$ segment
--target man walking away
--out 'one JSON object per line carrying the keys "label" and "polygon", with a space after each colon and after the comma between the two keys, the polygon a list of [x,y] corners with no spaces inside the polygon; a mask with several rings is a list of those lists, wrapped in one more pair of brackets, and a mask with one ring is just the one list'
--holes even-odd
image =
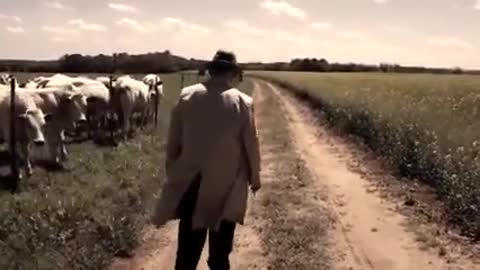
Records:
{"label": "man walking away", "polygon": [[152,220],[155,225],[160,226],[173,219],[180,219],[178,235],[178,246],[175,270],[193,270],[197,267],[208,232],[209,240],[209,253],[208,264],[211,270],[230,270],[229,257],[232,250],[235,228],[237,224],[243,225],[247,206],[248,194],[248,186],[255,194],[260,188],[260,153],[252,98],[236,89],[234,83],[240,74],[240,69],[233,53],[219,50],[207,67],[210,77],[209,81],[184,88],[176,105],[173,109],[168,140],[166,165],[167,177]]}

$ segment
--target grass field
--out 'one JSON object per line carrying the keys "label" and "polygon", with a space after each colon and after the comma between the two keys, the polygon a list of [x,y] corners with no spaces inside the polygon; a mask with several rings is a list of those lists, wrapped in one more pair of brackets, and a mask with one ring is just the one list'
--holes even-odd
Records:
{"label": "grass field", "polygon": [[280,84],[312,102],[326,113],[329,123],[348,133],[360,136],[374,150],[380,154],[392,165],[396,166],[402,174],[411,177],[416,177],[436,188],[451,210],[452,221],[462,226],[467,234],[480,239],[480,154],[480,76],[468,75],[430,75],[362,73],[341,74],[331,73],[323,74],[319,73],[255,72],[254,76],[261,77]]}
{"label": "grass field", "polygon": [[[33,177],[23,180],[20,185],[20,192],[14,195],[7,192],[0,193],[0,269],[104,269],[114,256],[127,256],[135,248],[152,202],[153,193],[158,191],[164,175],[164,160],[165,142],[170,116],[170,111],[179,94],[181,77],[177,74],[162,75],[165,97],[161,104],[160,122],[159,127],[137,132],[134,139],[115,148],[107,147],[100,147],[89,142],[69,145],[70,158],[63,171],[52,172],[37,166]],[[39,74],[16,74],[20,82]],[[185,86],[196,82],[196,76],[185,76]],[[246,83],[241,87],[248,91],[251,85]],[[37,151],[36,157],[43,155]]]}

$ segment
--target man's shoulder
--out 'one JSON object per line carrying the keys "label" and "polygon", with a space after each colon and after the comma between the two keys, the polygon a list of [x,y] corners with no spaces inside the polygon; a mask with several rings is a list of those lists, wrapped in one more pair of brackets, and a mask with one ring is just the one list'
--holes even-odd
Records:
{"label": "man's shoulder", "polygon": [[180,99],[187,99],[196,93],[203,92],[207,91],[206,90],[205,86],[202,84],[200,83],[185,87],[181,90],[180,97]]}
{"label": "man's shoulder", "polygon": [[233,88],[226,92],[230,95],[236,97],[239,101],[248,106],[250,106],[253,104],[253,100],[252,97],[251,97],[245,93],[235,88]]}

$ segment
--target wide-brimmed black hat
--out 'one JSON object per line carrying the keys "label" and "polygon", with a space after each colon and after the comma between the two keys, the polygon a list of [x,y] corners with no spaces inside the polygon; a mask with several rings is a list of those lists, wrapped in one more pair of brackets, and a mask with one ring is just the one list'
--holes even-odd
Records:
{"label": "wide-brimmed black hat", "polygon": [[215,69],[219,70],[223,69],[228,70],[237,70],[241,69],[237,62],[236,55],[232,52],[227,51],[223,50],[218,50],[215,55],[212,61],[210,61],[207,65],[207,69]]}

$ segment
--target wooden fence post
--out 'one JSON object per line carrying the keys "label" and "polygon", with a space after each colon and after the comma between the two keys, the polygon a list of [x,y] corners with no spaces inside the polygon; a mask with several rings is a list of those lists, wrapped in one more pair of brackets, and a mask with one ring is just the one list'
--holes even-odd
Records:
{"label": "wooden fence post", "polygon": [[118,54],[114,53],[112,55],[112,72],[110,73],[115,73],[117,69],[117,55]]}
{"label": "wooden fence post", "polygon": [[110,131],[110,138],[112,142],[113,145],[116,145],[115,136],[115,119],[114,114],[115,116],[114,109],[115,109],[112,105],[112,101],[115,97],[114,98],[113,83],[113,77],[112,73],[109,77],[109,89],[110,101],[109,108],[107,116],[107,125]]}
{"label": "wooden fence post", "polygon": [[155,99],[155,110],[154,114],[155,128],[159,127],[158,126],[158,112],[160,99],[159,85],[158,87],[159,83],[157,76],[155,79]]}
{"label": "wooden fence post", "polygon": [[16,84],[16,80],[14,76],[10,76],[10,104],[10,139],[9,143],[11,159],[11,170],[12,178],[15,189],[16,189],[20,179],[19,165],[17,156],[16,147],[16,127],[15,123],[16,121],[15,102]]}

